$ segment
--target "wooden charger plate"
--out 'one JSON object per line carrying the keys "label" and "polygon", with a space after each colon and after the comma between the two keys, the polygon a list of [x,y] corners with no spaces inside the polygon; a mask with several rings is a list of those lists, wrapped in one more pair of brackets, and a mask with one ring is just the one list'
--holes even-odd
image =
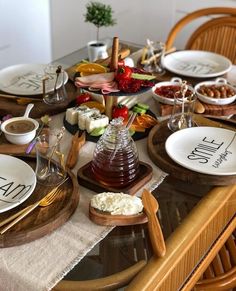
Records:
{"label": "wooden charger plate", "polygon": [[134,215],[112,215],[106,212],[100,211],[94,208],[90,205],[89,208],[89,218],[95,223],[100,225],[119,226],[131,225],[140,224],[146,223],[149,220],[144,212]]}
{"label": "wooden charger plate", "polygon": [[[0,247],[2,248],[15,246],[27,243],[42,237],[50,233],[65,223],[74,212],[77,207],[79,200],[79,196],[77,179],[71,171],[67,172],[69,179],[60,187],[63,191],[55,202],[46,207],[38,207],[5,233],[0,236]],[[35,190],[29,198],[25,202],[13,209],[0,214],[0,222],[12,215],[20,211],[20,210],[37,201],[48,193],[53,187],[45,187],[44,185],[37,183]],[[20,158],[26,162],[34,169],[36,164],[36,160],[34,156],[19,155],[18,158]]]}
{"label": "wooden charger plate", "polygon": [[[212,185],[228,185],[236,183],[236,175],[223,176],[203,174],[187,169],[176,163],[169,157],[165,149],[165,140],[173,133],[169,129],[167,125],[167,119],[154,127],[150,132],[148,139],[148,153],[153,162],[160,168],[176,179],[185,181],[191,183],[203,184]],[[235,130],[235,128],[224,124],[219,122],[212,121],[199,115],[194,115],[194,121],[200,126],[210,126],[224,128]]]}

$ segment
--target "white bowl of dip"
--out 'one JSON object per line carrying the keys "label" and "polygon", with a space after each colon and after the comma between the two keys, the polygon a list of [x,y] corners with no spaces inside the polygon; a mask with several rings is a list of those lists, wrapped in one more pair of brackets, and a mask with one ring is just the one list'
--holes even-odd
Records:
{"label": "white bowl of dip", "polygon": [[5,136],[5,137],[10,143],[18,145],[26,144],[33,140],[36,135],[36,132],[39,126],[39,122],[34,119],[28,117],[30,111],[33,107],[32,104],[28,104],[31,106],[27,106],[26,112],[25,112],[24,116],[20,117],[14,117],[9,119],[5,121],[1,124],[1,129]]}

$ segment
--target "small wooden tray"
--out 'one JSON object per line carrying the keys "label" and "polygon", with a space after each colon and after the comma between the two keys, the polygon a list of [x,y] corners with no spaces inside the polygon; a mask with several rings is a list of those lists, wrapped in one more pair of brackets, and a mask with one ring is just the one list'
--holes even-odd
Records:
{"label": "small wooden tray", "polygon": [[[204,174],[193,171],[183,167],[174,162],[168,155],[165,149],[165,141],[172,133],[167,126],[167,119],[154,127],[151,131],[148,138],[148,152],[150,157],[155,164],[164,171],[171,175],[173,177],[177,179],[192,183],[212,185],[228,185],[236,183],[236,175],[223,176],[211,175]],[[222,123],[218,122],[212,121],[199,115],[195,115],[194,121],[200,126],[211,126],[225,128],[233,129],[233,128]]]}
{"label": "small wooden tray", "polygon": [[[79,200],[78,184],[76,178],[71,171],[68,172],[69,179],[60,188],[64,190],[60,195],[59,199],[47,207],[38,207],[27,216],[5,233],[0,236],[0,248],[11,247],[27,243],[39,238],[50,233],[65,223],[74,212],[77,207]],[[25,202],[13,209],[0,214],[0,222],[12,215],[20,211],[20,210],[37,201],[53,188],[51,187],[46,187],[37,183],[36,187],[33,193]],[[30,165],[33,169],[35,168],[36,160],[33,156],[21,156],[14,155],[22,159]]]}
{"label": "small wooden tray", "polygon": [[140,170],[138,175],[136,179],[128,186],[124,188],[115,188],[103,185],[97,181],[95,179],[90,167],[91,162],[89,162],[79,169],[77,174],[79,183],[83,186],[92,190],[98,193],[106,191],[107,192],[124,192],[122,193],[133,195],[152,178],[152,167],[144,162],[140,162]]}
{"label": "small wooden tray", "polygon": [[89,218],[95,223],[101,225],[120,226],[130,225],[141,224],[145,223],[149,220],[144,212],[136,215],[112,215],[108,213],[97,210],[90,205],[89,208]]}

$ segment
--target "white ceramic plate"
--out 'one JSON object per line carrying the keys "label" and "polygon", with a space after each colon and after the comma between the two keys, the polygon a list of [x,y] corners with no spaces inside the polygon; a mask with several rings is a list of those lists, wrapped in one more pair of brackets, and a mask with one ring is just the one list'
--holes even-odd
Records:
{"label": "white ceramic plate", "polygon": [[[227,80],[223,78],[218,78],[214,81],[206,81],[199,83],[195,86],[195,90],[197,94],[199,100],[200,100],[205,103],[209,104],[218,105],[224,105],[232,103],[236,100],[236,89],[232,86],[227,84]],[[213,85],[218,86],[223,85],[227,85],[227,87],[234,91],[235,94],[233,96],[225,98],[212,98],[204,95],[199,92],[200,87],[204,85],[205,86],[209,86]]]}
{"label": "white ceramic plate", "polygon": [[185,51],[178,51],[170,54],[164,57],[163,62],[164,67],[170,71],[177,74],[190,77],[203,78],[214,77],[222,75],[229,71],[231,69],[232,65],[231,61],[225,57],[221,55],[215,53],[203,51],[191,50],[187,50]]}
{"label": "white ceramic plate", "polygon": [[[160,82],[156,84],[156,85],[152,87],[152,94],[153,98],[159,102],[160,102],[164,104],[174,105],[174,95],[173,98],[167,97],[163,97],[165,96],[160,95],[155,92],[157,88],[159,88],[163,86],[180,86],[182,79],[175,77],[170,80],[171,81]],[[193,88],[189,86],[188,85],[188,89],[192,91],[193,91]],[[177,103],[181,103],[179,102],[177,101]]]}
{"label": "white ceramic plate", "polygon": [[[45,68],[49,65],[41,64],[20,64],[5,68],[0,71],[0,90],[1,90],[10,94],[23,95],[37,95],[43,93],[42,84],[42,79],[45,74]],[[46,91],[49,92],[53,90],[54,88],[56,78],[56,74],[51,74],[49,78],[49,82],[47,83],[47,87]],[[64,71],[64,83],[68,82],[68,74]],[[62,85],[58,81],[58,86]]]}
{"label": "white ceramic plate", "polygon": [[211,127],[194,127],[192,128],[182,129],[170,135],[166,141],[165,146],[167,153],[170,157],[173,160],[180,165],[188,169],[201,173],[212,175],[236,175],[236,132],[226,129]]}
{"label": "white ceramic plate", "polygon": [[11,209],[17,206],[25,201],[32,193],[35,188],[36,184],[36,176],[32,168],[28,164],[17,158],[7,155],[0,154],[0,166],[1,164],[0,171],[0,213]]}

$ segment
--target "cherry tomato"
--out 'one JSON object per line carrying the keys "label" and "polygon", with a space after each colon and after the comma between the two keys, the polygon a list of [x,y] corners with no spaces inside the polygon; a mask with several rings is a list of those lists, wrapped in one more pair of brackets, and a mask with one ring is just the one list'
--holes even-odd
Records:
{"label": "cherry tomato", "polygon": [[127,121],[129,114],[129,110],[127,106],[120,104],[119,104],[113,108],[112,114],[112,118],[114,118],[123,117],[125,121],[126,119]]}
{"label": "cherry tomato", "polygon": [[91,94],[87,93],[83,93],[79,95],[76,97],[76,103],[77,105],[81,105],[81,104],[92,100],[92,98]]}
{"label": "cherry tomato", "polygon": [[114,78],[118,81],[124,79],[130,79],[132,74],[132,68],[131,68],[127,66],[122,66],[118,67],[118,68],[116,72],[116,77]]}

